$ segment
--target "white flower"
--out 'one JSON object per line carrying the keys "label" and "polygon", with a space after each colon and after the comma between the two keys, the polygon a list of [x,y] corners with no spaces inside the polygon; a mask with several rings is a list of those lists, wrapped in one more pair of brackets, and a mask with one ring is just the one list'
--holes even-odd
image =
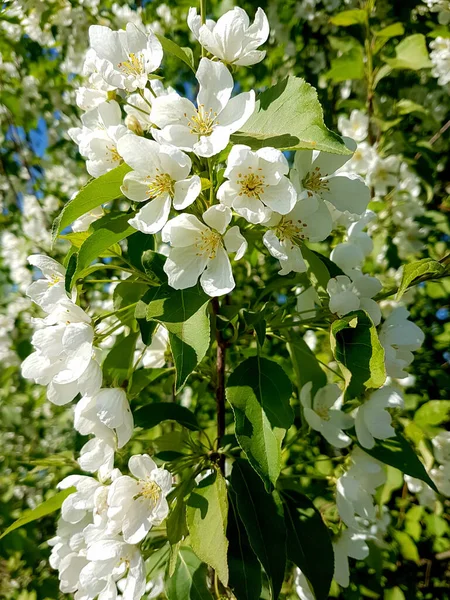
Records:
{"label": "white flower", "polygon": [[189,100],[174,94],[154,99],[150,119],[160,129],[153,129],[152,134],[157,141],[174,145],[186,151],[193,151],[200,157],[210,157],[220,152],[227,146],[231,134],[241,128],[254,111],[255,103],[255,95],[253,91],[243,93],[231,98],[233,87],[233,78],[224,64],[212,61],[202,57],[196,75],[199,85],[199,90],[197,98],[197,107]]}
{"label": "white flower", "polygon": [[295,578],[295,588],[298,596],[300,600],[315,600],[315,596],[313,592],[307,579],[303,573],[298,567],[295,570],[296,575]]}
{"label": "white flower", "polygon": [[376,519],[376,511],[372,496],[375,492],[377,488],[385,482],[386,476],[381,463],[367,454],[358,447],[351,452],[352,466],[337,480],[336,489],[336,503],[339,514],[343,522],[349,527],[358,529],[358,522],[356,517],[360,517],[371,522]]}
{"label": "white flower", "polygon": [[352,282],[349,277],[339,275],[335,278],[331,278],[327,285],[327,291],[330,297],[329,308],[331,312],[336,313],[341,317],[353,311],[361,309],[368,313],[375,325],[379,325],[381,318],[381,312],[377,303],[371,298],[375,295],[382,289],[382,284],[377,278],[355,272]]}
{"label": "white flower", "polygon": [[168,331],[163,326],[159,326],[153,334],[152,341],[146,350],[142,362],[144,367],[149,368],[161,368],[165,366],[167,361],[166,359],[168,348],[169,338]]}
{"label": "white flower", "polygon": [[436,492],[429,487],[426,483],[420,480],[405,474],[404,477],[405,482],[410,493],[414,494],[416,495],[420,505],[433,509],[435,505],[436,501]]}
{"label": "white flower", "polygon": [[334,579],[341,587],[348,587],[350,580],[350,573],[348,561],[349,557],[359,560],[365,559],[369,554],[369,548],[366,542],[366,534],[347,529],[341,533],[340,537],[333,544],[335,562]]}
{"label": "white flower", "polygon": [[[294,167],[291,172],[291,178],[298,192],[304,197],[315,197],[321,200],[330,202],[339,210],[361,215],[365,210],[370,199],[370,191],[362,179],[357,174],[336,172],[349,160],[350,156],[338,155],[315,151],[302,150],[296,152],[294,160]],[[356,145],[354,143],[351,149],[355,149]]]}
{"label": "white flower", "polygon": [[201,25],[201,19],[195,8],[190,8],[188,16],[188,24],[195,37],[206,50],[224,62],[241,66],[247,66],[255,64],[263,60],[265,56],[265,51],[259,51],[255,49],[264,43],[269,35],[269,23],[263,10],[258,8],[252,26],[250,24],[248,15],[242,8],[236,7],[221,16],[216,24],[213,20],[207,20],[205,24]]}
{"label": "white flower", "polygon": [[367,233],[362,230],[375,218],[375,214],[368,209],[359,220],[351,224],[348,230],[347,241],[336,246],[332,251],[329,258],[338,265],[345,273],[351,277],[354,273],[354,269],[360,269],[363,265],[366,257],[369,256],[373,249],[373,242]]}
{"label": "white flower", "polygon": [[350,138],[358,142],[362,142],[368,136],[369,119],[367,115],[356,109],[352,111],[349,119],[342,115],[339,115],[338,120],[338,128],[342,135]]}
{"label": "white flower", "polygon": [[391,387],[385,386],[372,393],[367,401],[356,409],[355,425],[358,442],[365,448],[373,448],[375,444],[375,439],[386,439],[395,436],[395,431],[391,424],[391,417],[386,408],[399,408],[403,407],[404,403],[402,396],[395,390]]}
{"label": "white flower", "polygon": [[132,23],[128,23],[125,31],[112,31],[109,27],[94,25],[89,28],[90,46],[95,52],[99,60],[99,71],[105,82],[116,88],[132,91],[145,88],[148,80],[148,74],[156,70],[160,65],[163,56],[163,52],[161,44],[153,33],[145,34]]}
{"label": "white flower", "polygon": [[411,364],[414,358],[413,352],[419,349],[423,343],[425,337],[423,331],[415,324],[408,320],[409,313],[406,308],[398,305],[392,312],[382,325],[379,335],[380,341],[385,351],[385,359],[386,371],[389,376],[400,379],[407,377],[408,375],[404,369]]}
{"label": "white flower", "polygon": [[389,188],[397,186],[398,180],[398,173],[399,165],[397,156],[390,156],[386,158],[383,158],[377,155],[372,162],[367,173],[367,182],[369,186],[373,187],[374,191],[377,196],[385,196],[388,192]]}
{"label": "white flower", "polygon": [[312,400],[311,396],[312,382],[310,381],[303,386],[300,393],[300,398],[305,418],[312,429],[321,433],[328,442],[336,447],[341,448],[348,446],[351,442],[351,438],[344,433],[342,429],[347,429],[353,426],[354,422],[351,416],[344,413],[338,408],[338,400],[342,393],[338,386],[334,384],[329,384],[319,389]]}
{"label": "white flower", "polygon": [[330,234],[332,226],[331,216],[326,204],[313,197],[309,197],[299,200],[290,213],[282,216],[275,213],[265,224],[269,229],[263,236],[263,243],[268,249],[271,255],[278,259],[281,267],[279,275],[287,275],[292,271],[301,273],[306,271],[307,267],[302,254],[300,244],[306,240],[313,242],[323,241]]}
{"label": "white flower", "polygon": [[93,510],[94,506],[94,498],[96,490],[102,485],[98,480],[92,477],[79,475],[70,475],[62,480],[57,487],[62,490],[75,487],[76,491],[68,496],[64,501],[61,508],[61,515],[64,520],[69,523],[74,524],[82,521],[88,512]]}
{"label": "white flower", "polygon": [[[299,293],[297,297],[296,309],[299,314],[299,320],[308,320],[315,317],[316,313],[316,305],[320,305],[320,299],[313,285],[304,290]],[[315,336],[314,332],[310,331],[314,336]]]}
{"label": "white flower", "polygon": [[228,180],[221,185],[217,192],[217,197],[222,204],[231,207],[248,221],[255,224],[267,221],[272,215],[272,211],[284,215],[290,212],[294,207],[297,197],[294,187],[286,176],[289,170],[288,162],[282,153],[274,148],[267,147],[254,152],[246,145],[234,145],[230,151],[224,176]]}
{"label": "white flower", "polygon": [[177,210],[182,210],[194,202],[201,191],[201,181],[198,175],[187,178],[191,170],[192,163],[188,155],[173,146],[164,145],[138,136],[124,136],[118,143],[118,151],[128,165],[134,169],[125,175],[121,189],[123,195],[136,202],[150,201],[128,222],[134,227],[143,233],[152,234],[160,231],[167,222],[172,205]]}
{"label": "white flower", "polygon": [[[430,58],[433,64],[432,73],[433,77],[438,78],[438,84],[442,86],[447,85],[450,81],[450,39],[439,36],[434,40],[430,42],[430,47],[432,51],[430,54]],[[450,4],[447,10],[448,17],[450,21]]]}
{"label": "white flower", "polygon": [[124,540],[132,544],[140,542],[147,534],[153,525],[161,523],[167,516],[169,509],[166,497],[172,486],[172,475],[166,470],[157,468],[153,460],[147,454],[131,456],[128,464],[130,471],[134,477],[126,476],[118,477],[111,485],[108,497],[108,517],[114,521],[120,523]]}
{"label": "white flower", "polygon": [[116,599],[117,595],[116,582],[121,592],[123,600],[139,600],[145,594],[146,578],[145,565],[141,554],[138,548],[125,542],[118,537],[101,539],[91,544],[87,549],[86,556],[89,563],[82,568],[79,578],[83,591],[88,593],[88,598],[94,598],[98,596],[99,600]]}
{"label": "white flower", "polygon": [[55,260],[44,255],[36,254],[28,257],[28,263],[40,270],[44,277],[34,282],[28,287],[26,292],[33,302],[40,306],[47,312],[51,310],[51,307],[62,299],[67,297],[65,289],[65,277],[66,269]]}
{"label": "white flower", "polygon": [[247,242],[240,232],[238,226],[233,226],[225,233],[232,217],[231,209],[222,205],[214,205],[203,213],[203,219],[206,225],[202,223],[193,215],[184,213],[176,217],[167,223],[162,232],[163,241],[170,242],[171,248],[164,267],[170,286],[176,289],[186,289],[195,285],[199,277],[202,288],[209,296],[219,296],[230,292],[235,285],[230,262],[227,252],[235,252],[235,259],[239,260],[243,255],[247,247]]}
{"label": "white flower", "polygon": [[[367,142],[360,142],[358,145],[353,155],[350,159],[338,172],[352,172],[364,175],[368,172],[376,156],[376,150]],[[345,142],[347,138],[343,137]]]}
{"label": "white flower", "polygon": [[438,489],[439,493],[447,497],[450,497],[450,463],[446,463],[430,470],[430,476],[433,481]]}

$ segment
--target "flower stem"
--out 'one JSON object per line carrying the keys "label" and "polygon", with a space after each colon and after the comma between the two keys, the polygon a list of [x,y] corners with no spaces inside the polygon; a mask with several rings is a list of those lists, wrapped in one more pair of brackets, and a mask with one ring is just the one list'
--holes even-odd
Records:
{"label": "flower stem", "polygon": [[[200,10],[201,22],[203,26],[206,22],[206,0],[200,0]],[[202,56],[203,58],[206,54],[205,48],[202,45],[201,53],[202,51]]]}
{"label": "flower stem", "polygon": [[[217,439],[218,447],[220,447],[221,440],[225,433],[225,376],[226,354],[226,343],[222,339],[220,332],[216,326],[217,353],[216,358],[216,371],[217,375],[216,386],[216,403],[217,425]],[[217,298],[212,298],[212,307],[215,315],[219,314],[219,302]],[[223,475],[225,472],[225,456],[221,455],[219,459],[219,467]]]}

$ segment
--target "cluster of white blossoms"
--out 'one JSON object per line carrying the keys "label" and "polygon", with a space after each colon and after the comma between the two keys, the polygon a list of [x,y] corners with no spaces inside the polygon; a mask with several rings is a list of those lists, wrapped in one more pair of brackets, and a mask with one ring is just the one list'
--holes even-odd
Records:
{"label": "cluster of white blossoms", "polygon": [[442,25],[448,25],[450,22],[450,4],[449,0],[423,0],[430,12],[437,13],[438,17],[438,22]]}
{"label": "cluster of white blossoms", "polygon": [[71,475],[58,484],[60,489],[75,487],[76,491],[65,499],[56,537],[49,541],[52,548],[50,564],[59,571],[61,592],[74,593],[76,598],[85,599],[115,597],[118,592],[127,600],[139,600],[148,589],[143,559],[138,546],[153,526],[161,523],[169,513],[166,497],[172,487],[172,476],[167,470],[157,467],[149,455],[135,455],[130,458],[129,465],[130,476],[121,474],[114,466],[114,457],[116,450],[124,447],[133,434],[134,422],[125,391],[121,388],[102,388],[101,351],[93,345],[95,333],[90,317],[67,294],[65,288],[65,268],[51,258],[41,255],[31,255],[28,261],[45,276],[29,285],[27,295],[47,314],[45,318],[33,320],[36,328],[32,341],[35,351],[22,362],[22,376],[47,387],[47,398],[56,405],[64,405],[79,397],[74,409],[74,427],[80,434],[94,436],[81,448],[78,462],[82,470],[98,476]]}
{"label": "cluster of white blossoms", "polygon": [[438,79],[439,85],[444,86],[450,83],[450,38],[438,37],[429,43],[432,50],[430,53],[430,60],[433,62],[432,75]]}
{"label": "cluster of white blossoms", "polygon": [[[429,476],[435,484],[440,494],[450,498],[450,432],[442,430],[431,440],[432,445],[434,464],[429,470]],[[437,498],[436,492],[429,487],[425,482],[407,475],[404,478],[410,492],[417,495],[418,500],[421,505],[431,508],[434,508]]]}

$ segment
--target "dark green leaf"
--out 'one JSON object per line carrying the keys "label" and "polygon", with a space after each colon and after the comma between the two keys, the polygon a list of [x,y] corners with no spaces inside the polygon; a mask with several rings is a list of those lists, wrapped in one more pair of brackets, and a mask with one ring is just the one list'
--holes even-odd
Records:
{"label": "dark green leaf", "polygon": [[349,399],[361,396],[366,388],[379,388],[385,382],[386,376],[384,360],[384,351],[378,338],[377,331],[370,318],[364,311],[358,309],[333,322],[330,337],[330,344],[336,359],[340,365],[344,374],[347,386],[346,393]]}
{"label": "dark green leaf", "polygon": [[232,405],[235,418],[236,436],[241,447],[245,451],[250,462],[263,480],[268,491],[276,484],[281,468],[281,443],[286,431],[292,424],[294,415],[289,401],[292,393],[292,385],[284,370],[276,363],[267,359],[256,356],[248,359],[241,363],[229,377],[226,390],[227,401]]}
{"label": "dark green leaf", "polygon": [[227,533],[227,537],[229,541],[228,558],[229,574],[229,587],[233,592],[237,600],[259,600],[262,587],[262,575],[261,566],[251,546],[243,523],[238,514],[235,494],[230,487],[229,494],[229,512]]}
{"label": "dark green leaf", "polygon": [[314,394],[319,388],[324,387],[327,383],[327,378],[325,373],[318,362],[316,357],[304,340],[300,333],[296,332],[288,333],[289,337],[288,349],[297,381],[297,385],[299,390],[309,381],[313,382],[312,390]]}
{"label": "dark green leaf", "polygon": [[437,489],[414,450],[403,436],[397,432],[396,437],[383,440],[376,440],[375,446],[371,449],[364,448],[365,452],[379,461],[398,469],[403,473],[424,481],[426,483],[437,492]]}
{"label": "dark green leaf", "polygon": [[105,358],[103,365],[103,372],[105,377],[110,379],[113,386],[119,386],[127,380],[129,372],[133,364],[134,355],[137,337],[137,333],[131,333],[124,337],[119,339],[114,345]]}
{"label": "dark green leaf", "polygon": [[[114,288],[113,297],[114,309],[122,311],[117,314],[117,316],[122,323],[135,329],[136,327],[135,310],[134,306],[145,293],[148,289],[148,285],[127,280],[120,283]],[[124,310],[127,306],[131,306],[129,310]]]}
{"label": "dark green leaf", "polygon": [[270,146],[281,149],[312,149],[344,155],[351,154],[340,137],[327,129],[324,123],[322,109],[315,89],[301,78],[290,76],[263,92],[258,97],[254,113],[246,123],[243,130],[232,136],[232,141],[236,143],[247,144],[255,150],[266,146]]}
{"label": "dark green leaf", "polygon": [[131,382],[128,393],[130,397],[135,397],[139,395],[141,391],[155,381],[171,373],[171,369],[161,368],[141,368],[133,372]]}
{"label": "dark green leaf", "polygon": [[235,494],[239,517],[244,525],[252,548],[263,566],[269,579],[272,591],[272,598],[278,598],[284,578],[286,562],[286,530],[281,506],[273,494],[267,493],[260,479],[248,462],[242,459],[234,461],[231,477],[231,485]]}
{"label": "dark green leaf", "polygon": [[144,271],[143,263],[142,261],[144,253],[149,250],[153,251],[155,247],[155,240],[153,235],[145,234],[139,231],[137,231],[128,238],[127,245],[129,262],[140,271]]}
{"label": "dark green leaf", "polygon": [[305,496],[294,490],[284,490],[283,495],[285,507],[285,512],[287,535],[287,558],[299,567],[310,583],[317,600],[327,600],[334,571],[334,553],[329,532],[320,515],[310,500]]}
{"label": "dark green leaf", "polygon": [[70,257],[66,267],[65,282],[65,286],[66,292],[70,294],[71,290],[71,283],[74,275],[77,269],[78,257],[78,253],[73,253]]}
{"label": "dark green leaf", "polygon": [[146,429],[150,429],[155,426],[166,420],[172,420],[191,430],[198,430],[199,428],[195,415],[188,409],[178,404],[166,402],[155,402],[144,406],[135,411],[134,416],[135,425]]}

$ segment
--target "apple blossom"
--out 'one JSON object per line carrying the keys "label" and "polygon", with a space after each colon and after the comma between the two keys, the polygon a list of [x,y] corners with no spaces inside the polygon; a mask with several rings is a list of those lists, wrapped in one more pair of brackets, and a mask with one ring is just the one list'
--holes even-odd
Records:
{"label": "apple blossom", "polygon": [[385,357],[386,371],[389,376],[400,379],[407,377],[407,373],[404,369],[412,363],[414,357],[413,352],[419,349],[423,343],[425,337],[423,331],[415,324],[408,320],[409,313],[407,309],[401,306],[397,306],[391,313],[382,325],[379,335],[379,338],[385,352]]}
{"label": "apple blossom", "polygon": [[357,142],[362,142],[368,136],[369,117],[361,111],[356,109],[351,112],[349,119],[343,115],[339,115],[338,120],[338,127],[343,135],[352,139]]}
{"label": "apple blossom", "polygon": [[255,95],[253,91],[241,93],[231,99],[233,79],[225,65],[202,57],[196,75],[199,85],[199,91],[197,97],[197,107],[189,100],[176,94],[155,98],[153,101],[150,119],[159,129],[152,129],[152,134],[157,141],[163,144],[171,144],[185,151],[192,151],[200,157],[210,157],[218,153],[226,147],[232,134],[242,127],[254,111],[255,105]]}
{"label": "apple blossom", "polygon": [[341,411],[338,407],[338,400],[342,393],[338,386],[334,384],[329,384],[319,389],[312,400],[311,396],[312,382],[310,381],[303,386],[300,393],[300,399],[306,421],[314,430],[320,432],[327,441],[336,447],[341,448],[348,446],[351,442],[351,438],[344,433],[343,430],[352,427],[354,423],[351,416]]}
{"label": "apple blossom", "polygon": [[176,289],[185,289],[195,285],[199,277],[202,288],[209,296],[219,296],[230,292],[235,285],[230,262],[227,252],[235,252],[235,259],[239,260],[244,254],[248,244],[236,225],[226,230],[232,218],[231,210],[227,207],[222,205],[214,205],[203,213],[203,219],[206,224],[201,223],[196,216],[185,213],[181,214],[167,223],[162,232],[163,241],[170,242],[171,247],[168,258],[165,263],[164,268],[169,280],[169,285]]}
{"label": "apple blossom", "polygon": [[118,143],[118,151],[128,165],[134,169],[125,175],[121,189],[124,195],[135,202],[142,202],[150,200],[128,223],[144,233],[150,234],[160,231],[167,222],[172,205],[177,210],[183,210],[195,201],[201,191],[201,181],[198,175],[187,178],[191,170],[191,160],[183,151],[168,145],[161,145],[156,142],[135,136],[124,136]]}
{"label": "apple blossom", "polygon": [[224,62],[241,66],[250,66],[263,60],[266,52],[255,50],[266,41],[269,35],[269,23],[263,10],[258,7],[253,24],[251,25],[247,14],[242,8],[234,7],[219,18],[217,23],[209,18],[203,26],[195,8],[190,8],[188,16],[188,24],[195,37],[206,50]]}
{"label": "apple blossom", "polygon": [[371,298],[383,289],[381,282],[376,278],[358,273],[355,273],[352,281],[349,277],[341,275],[330,279],[327,285],[327,291],[330,297],[329,308],[331,312],[337,313],[341,317],[353,311],[362,309],[368,313],[375,325],[379,325],[381,318],[381,312],[376,302]]}
{"label": "apple blossom", "polygon": [[285,215],[293,209],[297,199],[294,187],[286,176],[289,170],[287,160],[278,149],[267,147],[254,152],[246,145],[234,145],[230,151],[224,176],[227,180],[220,187],[217,192],[217,197],[222,204],[231,207],[248,221],[255,224],[267,222],[274,212]]}
{"label": "apple blossom", "polygon": [[365,559],[369,554],[369,548],[366,542],[366,534],[350,529],[346,529],[341,534],[337,540],[333,544],[335,563],[334,578],[338,584],[344,587],[348,587],[350,582],[350,571],[348,561],[349,557],[359,560]]}
{"label": "apple blossom", "polygon": [[389,386],[385,386],[373,392],[368,399],[360,406],[356,409],[355,424],[356,432],[358,440],[362,447],[370,449],[374,447],[375,443],[375,439],[385,439],[395,436],[395,431],[391,424],[391,417],[385,408],[399,408],[403,407],[404,403],[402,396],[396,390]]}

